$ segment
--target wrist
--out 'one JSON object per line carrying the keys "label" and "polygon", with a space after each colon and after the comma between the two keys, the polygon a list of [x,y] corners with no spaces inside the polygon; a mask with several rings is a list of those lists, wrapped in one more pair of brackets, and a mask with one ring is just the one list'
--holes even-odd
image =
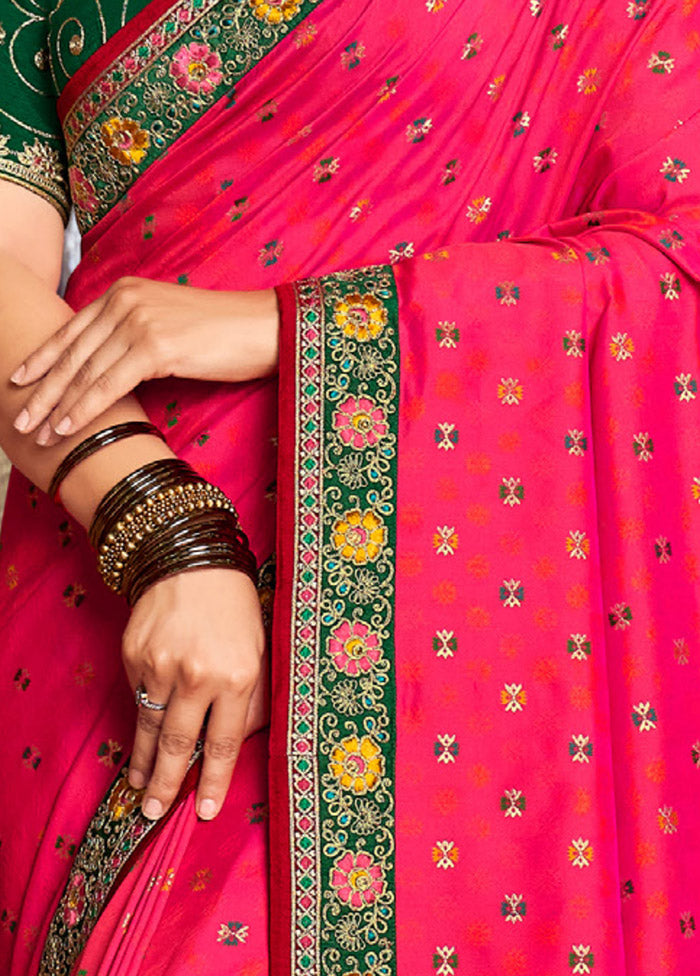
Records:
{"label": "wrist", "polygon": [[228,355],[222,359],[222,372],[220,378],[230,382],[254,380],[274,374],[278,369],[279,312],[275,289],[243,292],[227,292],[226,297],[226,318],[229,343]]}

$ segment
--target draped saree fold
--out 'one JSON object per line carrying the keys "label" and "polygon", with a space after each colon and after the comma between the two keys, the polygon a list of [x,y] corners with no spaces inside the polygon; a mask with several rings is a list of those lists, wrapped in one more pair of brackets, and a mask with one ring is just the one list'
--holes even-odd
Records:
{"label": "draped saree fold", "polygon": [[[134,715],[118,652],[126,611],[100,584],[81,530],[15,473],[3,525],[2,659],[13,677],[2,763],[9,789],[0,813],[4,961],[10,974],[139,974],[224,972],[281,976],[627,974],[691,972],[700,891],[693,831],[700,761],[697,697],[700,459],[697,431],[700,119],[695,103],[697,6],[672,2],[503,4],[407,1],[400,8],[366,0],[196,5],[154,1],[74,76],[60,103],[85,247],[66,299],[79,308],[125,273],[226,290],[277,287],[281,314],[280,378],[235,386],[166,380],[141,385],[137,395],[174,450],[233,496],[260,563],[276,550],[271,725],[246,743],[225,808],[213,824],[197,822],[190,794],[151,840],[134,794],[116,774],[128,754]],[[104,838],[128,823],[129,848],[116,854]],[[178,111],[167,114],[167,86],[178,82]]]}

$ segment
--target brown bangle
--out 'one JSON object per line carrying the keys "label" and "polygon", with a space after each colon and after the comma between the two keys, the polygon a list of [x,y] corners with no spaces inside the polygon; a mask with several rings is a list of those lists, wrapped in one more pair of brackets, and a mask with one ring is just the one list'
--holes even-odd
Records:
{"label": "brown bangle", "polygon": [[231,510],[216,510],[185,515],[155,537],[150,536],[130,566],[125,567],[121,589],[132,606],[150,586],[162,579],[191,569],[217,566],[241,570],[257,585],[257,567],[255,559],[249,548],[247,539]]}
{"label": "brown bangle", "polygon": [[149,497],[168,488],[188,481],[192,483],[204,483],[204,479],[186,462],[177,458],[167,458],[149,462],[123,478],[103,497],[96,510],[89,531],[89,541],[94,548],[99,548],[107,529],[116,523],[123,514],[141,504]]}
{"label": "brown bangle", "polygon": [[228,511],[237,526],[237,518],[231,502],[221,490],[205,482],[187,483],[168,488],[149,497],[130,511],[123,510],[118,521],[112,525],[100,543],[98,550],[98,566],[100,573],[111,588],[121,591],[124,571],[128,564],[139,558],[139,553],[150,552],[172,525],[185,517],[197,522],[197,514],[212,510]]}
{"label": "brown bangle", "polygon": [[257,583],[257,566],[246,537],[231,510],[217,509],[188,514],[176,520],[155,536],[149,536],[130,565],[125,566],[121,590],[127,597],[129,604],[133,605],[146,589],[159,580],[193,568],[216,566],[239,569]]}
{"label": "brown bangle", "polygon": [[153,435],[165,441],[165,436],[155,425],[144,421],[132,421],[114,425],[91,435],[79,444],[62,460],[52,478],[48,490],[48,494],[54,501],[58,501],[58,491],[61,484],[70,471],[80,463],[99,450],[109,445],[125,438],[140,435]]}
{"label": "brown bangle", "polygon": [[125,477],[107,493],[99,505],[90,528],[90,541],[98,552],[98,569],[108,587],[124,595],[131,607],[149,587],[164,578],[198,568],[221,567],[243,571],[257,586],[257,564],[232,503],[220,489],[196,473],[189,464],[176,458],[168,458],[148,463]]}

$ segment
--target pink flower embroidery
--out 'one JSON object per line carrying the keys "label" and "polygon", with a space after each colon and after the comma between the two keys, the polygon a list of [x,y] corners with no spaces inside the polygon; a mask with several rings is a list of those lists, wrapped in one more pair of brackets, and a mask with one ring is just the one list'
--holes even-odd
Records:
{"label": "pink flower embroidery", "polygon": [[378,635],[370,632],[370,628],[362,622],[345,620],[334,630],[328,641],[328,651],[337,669],[353,676],[369,671],[380,658],[382,653]]}
{"label": "pink flower embroidery", "polygon": [[372,904],[384,889],[383,871],[380,865],[373,863],[372,858],[367,853],[361,852],[356,854],[347,851],[335,865],[331,872],[331,885],[336,891],[338,898],[352,908],[359,909]]}
{"label": "pink flower embroidery", "polygon": [[98,203],[95,193],[94,186],[76,166],[71,166],[68,173],[71,187],[71,196],[74,204],[80,210],[92,213],[96,210]]}
{"label": "pink flower embroidery", "polygon": [[347,398],[334,415],[334,427],[339,431],[339,435],[344,444],[350,444],[357,449],[375,445],[379,439],[387,432],[386,418],[383,410],[367,397],[351,397]]}
{"label": "pink flower embroidery", "polygon": [[170,73],[179,87],[193,94],[209,95],[224,78],[219,68],[222,66],[220,56],[207,45],[195,42],[183,46],[176,53],[170,66]]}
{"label": "pink flower embroidery", "polygon": [[69,927],[75,926],[82,916],[85,906],[85,878],[82,873],[78,873],[69,880],[66,893],[66,899],[63,912],[65,924]]}

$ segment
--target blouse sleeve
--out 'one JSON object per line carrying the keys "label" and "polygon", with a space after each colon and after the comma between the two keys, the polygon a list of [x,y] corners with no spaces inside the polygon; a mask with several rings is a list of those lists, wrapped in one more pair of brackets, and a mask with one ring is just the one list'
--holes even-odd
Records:
{"label": "blouse sleeve", "polygon": [[48,22],[48,4],[42,0],[25,0],[2,5],[0,17],[0,177],[24,186],[48,200],[66,221],[70,207],[68,190],[66,156],[56,105],[56,98],[50,70],[47,42]]}

